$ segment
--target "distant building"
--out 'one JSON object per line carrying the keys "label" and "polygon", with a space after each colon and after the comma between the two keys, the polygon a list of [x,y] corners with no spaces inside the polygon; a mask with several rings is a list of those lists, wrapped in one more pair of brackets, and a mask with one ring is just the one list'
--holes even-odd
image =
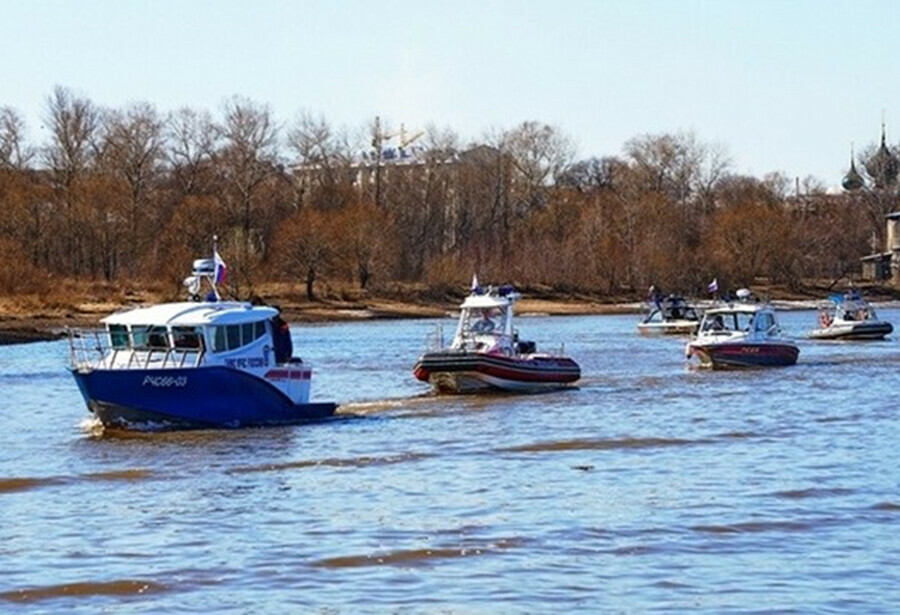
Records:
{"label": "distant building", "polygon": [[893,284],[900,285],[900,212],[894,212],[886,216],[886,229],[884,250],[862,257],[862,278],[870,281],[889,281]]}
{"label": "distant building", "polygon": [[886,143],[886,135],[885,124],[882,122],[881,143],[877,151],[865,161],[864,166],[866,173],[871,181],[871,186],[867,186],[866,181],[856,168],[854,157],[851,147],[851,165],[842,182],[843,187],[848,191],[858,191],[866,188],[876,190],[888,190],[896,188],[898,176],[900,172],[900,159],[892,152]]}
{"label": "distant building", "polygon": [[[885,215],[886,223],[882,251],[872,253],[862,258],[862,278],[871,281],[889,281],[893,284],[900,286],[900,212],[895,211],[897,203],[897,181],[900,174],[900,159],[887,147],[885,126],[882,122],[881,143],[877,151],[864,162],[864,168],[868,181],[857,169],[852,151],[850,167],[842,182],[842,186],[849,192],[860,193],[883,203],[883,211],[890,212]],[[872,249],[877,249],[877,241]]]}

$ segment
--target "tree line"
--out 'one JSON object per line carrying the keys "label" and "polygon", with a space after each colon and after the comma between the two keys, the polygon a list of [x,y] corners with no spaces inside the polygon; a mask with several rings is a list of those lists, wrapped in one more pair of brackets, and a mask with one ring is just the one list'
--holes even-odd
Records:
{"label": "tree line", "polygon": [[108,109],[59,86],[45,100],[43,142],[33,143],[20,112],[0,106],[0,255],[3,259],[0,288],[5,293],[40,293],[50,279],[71,279],[181,282],[190,259],[210,254],[213,235],[229,267],[231,294],[248,298],[262,282],[293,282],[314,300],[323,280],[375,290],[397,283],[414,283],[436,288],[460,287],[477,271],[481,278],[575,292],[618,294],[643,292],[651,283],[671,291],[698,292],[712,277],[732,286],[750,284],[759,277],[796,287],[811,278],[837,280],[859,270],[859,259],[881,238],[883,223],[858,194],[828,195],[812,178],[796,183],[778,173],[759,178],[735,173],[726,152],[687,133],[636,136],[625,144],[619,157],[576,159],[571,139],[554,127],[530,120],[465,143],[452,129],[430,127],[416,137],[389,149],[391,130],[375,122],[360,130],[335,129],[325,118],[302,112],[292,122],[280,123],[267,105],[240,96],[226,100],[218,112],[189,108],[163,113],[147,102]]}

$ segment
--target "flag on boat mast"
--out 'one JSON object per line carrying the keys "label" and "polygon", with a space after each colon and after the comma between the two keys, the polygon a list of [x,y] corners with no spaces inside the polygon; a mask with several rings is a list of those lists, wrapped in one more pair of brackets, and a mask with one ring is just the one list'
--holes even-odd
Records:
{"label": "flag on boat mast", "polygon": [[479,282],[478,284],[477,274],[473,274],[470,291],[475,292],[479,287]]}
{"label": "flag on boat mast", "polygon": [[227,282],[227,266],[223,259],[220,256],[217,250],[217,236],[214,236],[214,247],[213,251],[214,269],[214,280],[216,285],[223,284]]}
{"label": "flag on boat mast", "polygon": [[707,287],[707,291],[710,293],[714,293],[718,291],[718,285],[717,278],[713,278],[715,279],[709,283]]}

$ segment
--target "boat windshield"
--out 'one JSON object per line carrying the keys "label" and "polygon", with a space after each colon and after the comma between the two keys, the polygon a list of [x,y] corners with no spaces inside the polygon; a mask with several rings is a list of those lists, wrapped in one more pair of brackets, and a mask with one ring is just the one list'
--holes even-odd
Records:
{"label": "boat windshield", "polygon": [[663,320],[698,320],[697,316],[693,308],[688,305],[682,298],[673,298],[664,301],[662,308],[663,316]]}
{"label": "boat windshield", "polygon": [[859,300],[857,301],[845,301],[837,305],[836,312],[837,316],[842,319],[848,321],[863,321],[877,318],[874,309],[864,301]]}
{"label": "boat windshield", "polygon": [[498,335],[503,333],[507,307],[494,307],[492,308],[469,308],[464,310],[462,317],[463,320],[462,327],[463,332],[475,335]]}
{"label": "boat windshield", "polygon": [[132,348],[138,350],[144,350],[169,349],[169,344],[167,328],[164,326],[131,325],[132,343]]}
{"label": "boat windshield", "polygon": [[752,331],[756,314],[748,312],[730,312],[728,313],[708,314],[704,319],[701,331],[710,333],[727,332]]}
{"label": "boat windshield", "polygon": [[171,348],[185,350],[198,350],[203,348],[203,333],[201,327],[193,326],[176,326],[171,328],[171,345],[169,331],[166,326],[158,325],[131,325],[129,337],[129,326],[112,324],[108,328],[110,347],[116,350],[167,350]]}

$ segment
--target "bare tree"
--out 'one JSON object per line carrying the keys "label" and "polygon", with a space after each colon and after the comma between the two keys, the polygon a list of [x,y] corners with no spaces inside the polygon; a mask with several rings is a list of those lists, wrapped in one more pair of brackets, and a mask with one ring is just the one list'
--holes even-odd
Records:
{"label": "bare tree", "polygon": [[300,277],[305,285],[307,297],[310,301],[316,301],[315,283],[332,268],[334,259],[336,238],[343,230],[336,227],[336,220],[325,213],[309,207],[294,214],[285,220],[275,239],[276,247],[283,274],[290,280]]}
{"label": "bare tree", "polygon": [[47,102],[46,123],[50,131],[50,142],[43,150],[44,162],[52,173],[54,185],[61,189],[68,189],[77,178],[88,169],[96,152],[96,137],[100,122],[100,111],[89,99],[76,97],[67,89],[57,85]]}
{"label": "bare tree", "polygon": [[283,169],[278,158],[279,129],[268,106],[259,104],[241,97],[234,97],[226,102],[224,109],[223,133],[224,143],[217,164],[225,182],[225,202],[233,221],[239,226],[240,232],[240,270],[246,282],[252,286],[252,269],[259,259],[260,247],[255,231],[259,210],[258,196],[265,182],[274,176],[282,177]]}
{"label": "bare tree", "polygon": [[217,150],[221,136],[221,127],[215,124],[208,111],[199,111],[185,107],[170,114],[165,122],[165,140],[167,144],[164,154],[171,169],[172,175],[181,192],[182,198],[191,195],[205,194],[211,191],[213,175],[209,167]]}
{"label": "bare tree", "polygon": [[84,241],[79,236],[77,226],[79,222],[76,212],[79,202],[77,191],[77,182],[83,179],[93,162],[96,152],[96,140],[100,119],[100,112],[90,100],[73,95],[68,89],[58,86],[48,99],[45,121],[50,131],[50,141],[43,149],[44,162],[50,172],[51,184],[64,211],[64,226],[60,232],[62,253],[58,254],[60,261],[68,264],[69,273],[80,274],[85,257],[82,251]]}
{"label": "bare tree", "polygon": [[138,258],[142,254],[147,243],[146,223],[155,221],[147,210],[152,192],[157,188],[162,168],[164,146],[162,121],[152,104],[140,103],[131,106],[123,112],[112,112],[105,117],[105,135],[102,162],[112,175],[124,183],[127,190],[127,222],[126,263],[130,276],[134,276]]}
{"label": "bare tree", "polygon": [[297,199],[296,205],[299,209],[310,203],[320,208],[337,208],[346,205],[351,196],[353,177],[350,167],[351,162],[350,149],[346,133],[335,131],[322,116],[316,117],[308,112],[304,112],[298,117],[288,135],[287,144],[294,154],[297,163],[291,175],[292,183],[296,191]]}
{"label": "bare tree", "polygon": [[546,124],[530,121],[521,124],[503,135],[502,148],[510,157],[517,172],[514,178],[515,197],[518,202],[517,213],[523,215],[532,207],[544,204],[548,189],[572,161],[574,149],[570,140],[557,129]]}
{"label": "bare tree", "polygon": [[18,112],[10,107],[0,107],[0,169],[23,170],[29,165],[36,151],[25,141],[26,126],[24,120]]}
{"label": "bare tree", "polygon": [[664,193],[678,205],[694,204],[697,198],[704,200],[707,207],[712,206],[712,195],[716,182],[727,173],[732,163],[726,149],[718,144],[706,144],[699,141],[693,132],[683,133],[639,136],[628,141],[624,147],[626,158],[650,190]]}

